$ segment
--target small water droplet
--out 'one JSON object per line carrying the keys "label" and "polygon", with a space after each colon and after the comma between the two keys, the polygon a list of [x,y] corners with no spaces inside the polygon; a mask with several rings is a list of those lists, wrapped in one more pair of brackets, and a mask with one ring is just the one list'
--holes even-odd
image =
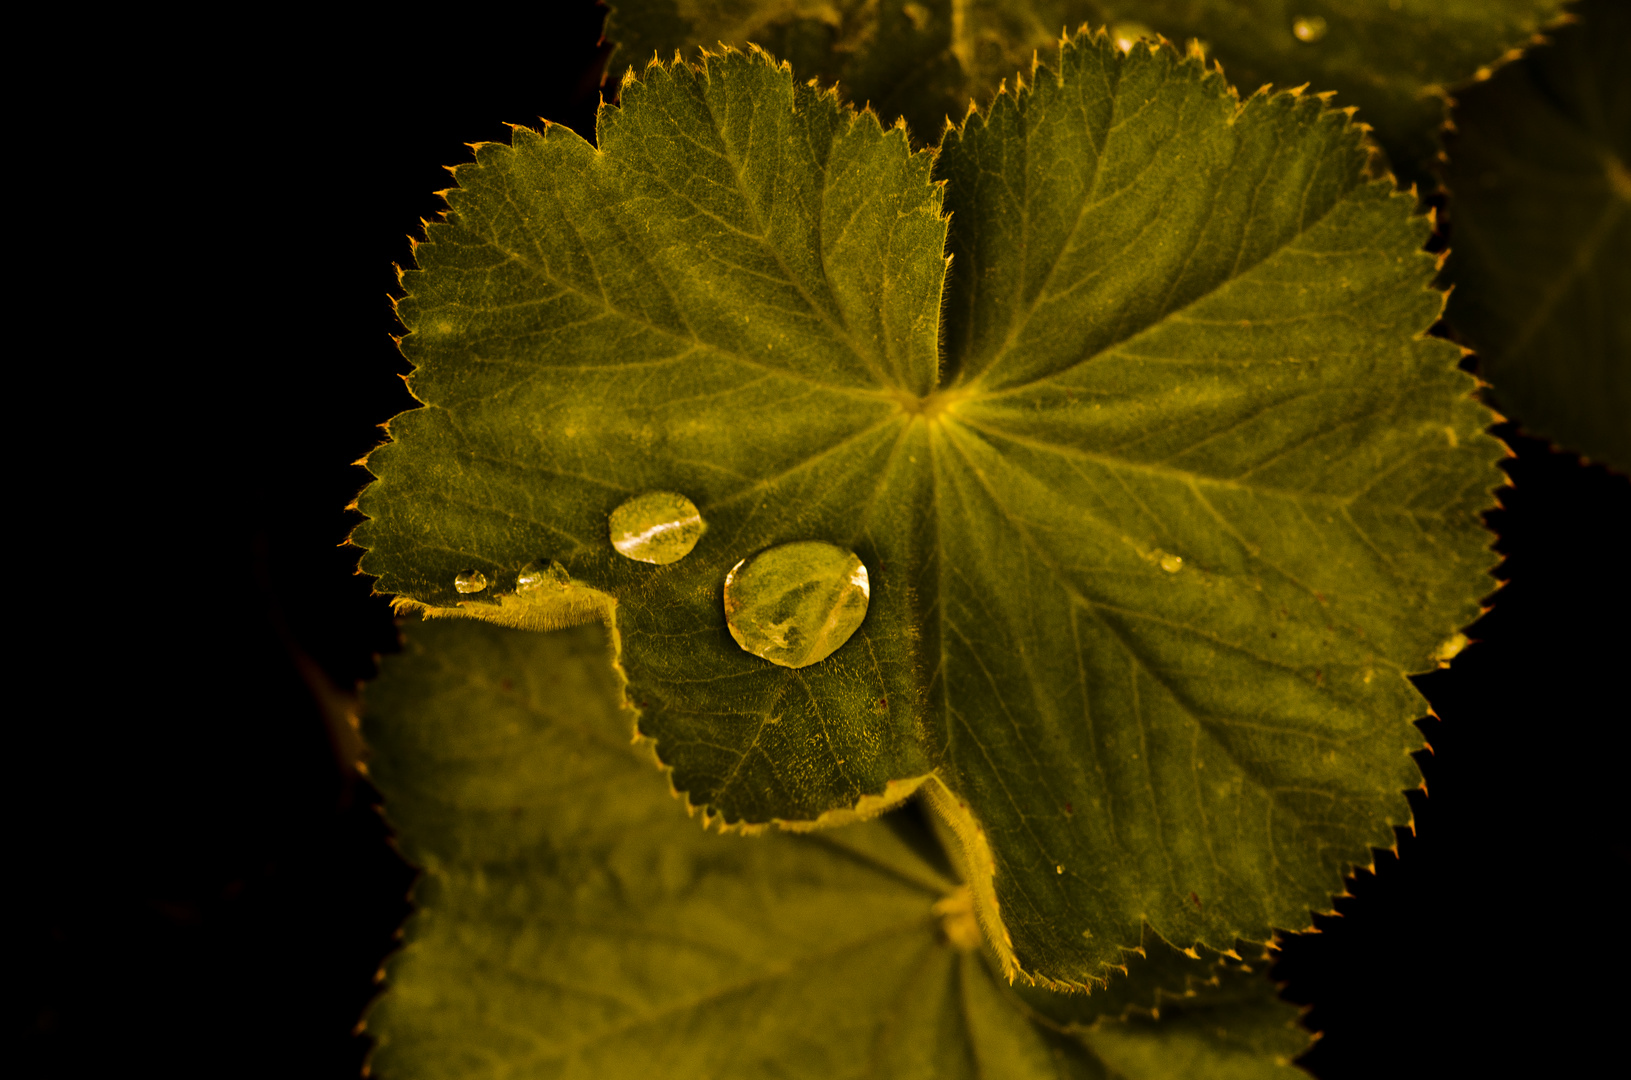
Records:
{"label": "small water droplet", "polygon": [[1141,39],[1153,39],[1155,35],[1151,29],[1142,23],[1130,21],[1124,21],[1111,26],[1110,34],[1117,48],[1125,54],[1130,53],[1134,45]]}
{"label": "small water droplet", "polygon": [[548,587],[563,589],[570,587],[570,575],[564,566],[556,560],[550,560],[546,563],[536,561],[527,563],[517,575],[516,591],[520,594],[532,594]]}
{"label": "small water droplet", "polygon": [[695,505],[685,496],[671,492],[657,491],[640,494],[624,502],[611,512],[609,525],[612,544],[619,553],[633,560],[661,565],[674,563],[690,553],[707,527]]}
{"label": "small water droplet", "polygon": [[1292,24],[1292,33],[1300,41],[1304,43],[1313,43],[1318,41],[1326,35],[1328,27],[1325,19],[1318,15],[1297,17]]}
{"label": "small water droplet", "polygon": [[1470,644],[1470,639],[1464,634],[1459,632],[1440,644],[1434,652],[1434,659],[1442,666],[1448,666],[1449,662]]}
{"label": "small water droplet", "polygon": [[1163,571],[1174,574],[1180,571],[1183,565],[1183,560],[1180,556],[1163,552],[1159,556],[1159,566]]}
{"label": "small water droplet", "polygon": [[1056,865],[1056,872],[1058,875],[1062,875],[1065,869],[1061,863],[1060,865]]}
{"label": "small water droplet", "polygon": [[827,658],[855,633],[865,618],[871,594],[867,568],[853,552],[823,541],[802,541],[775,546],[737,563],[728,574],[724,586],[724,607],[730,634],[745,651],[787,668],[802,668]]}
{"label": "small water droplet", "polygon": [[454,586],[457,592],[463,594],[477,593],[486,589],[488,585],[485,575],[479,571],[471,570],[464,570],[455,575]]}

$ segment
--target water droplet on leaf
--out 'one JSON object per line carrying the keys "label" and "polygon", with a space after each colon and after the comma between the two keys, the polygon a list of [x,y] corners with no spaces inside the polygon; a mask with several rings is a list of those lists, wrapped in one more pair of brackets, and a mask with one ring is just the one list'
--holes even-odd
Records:
{"label": "water droplet on leaf", "polygon": [[1320,16],[1303,16],[1295,19],[1292,25],[1292,33],[1299,41],[1310,44],[1318,41],[1326,35],[1328,29],[1326,20]]}
{"label": "water droplet on leaf", "polygon": [[518,573],[516,591],[521,594],[531,594],[548,587],[566,590],[570,585],[570,575],[564,566],[556,560],[549,560],[547,564],[538,562],[530,562]]}
{"label": "water droplet on leaf", "polygon": [[1130,52],[1135,44],[1141,39],[1150,39],[1155,36],[1153,30],[1141,23],[1128,21],[1112,25],[1110,32],[1115,45],[1125,54]]}
{"label": "water droplet on leaf", "polygon": [[488,584],[485,575],[478,571],[470,570],[464,570],[455,575],[454,586],[457,592],[464,594],[478,593],[486,589]]}
{"label": "water droplet on leaf", "polygon": [[1182,557],[1173,554],[1162,552],[1159,556],[1159,566],[1164,571],[1175,574],[1181,570],[1183,563]]}
{"label": "water droplet on leaf", "polygon": [[853,552],[823,541],[801,541],[770,548],[738,563],[728,574],[724,586],[724,607],[730,634],[745,651],[784,667],[801,668],[827,658],[855,633],[866,616],[871,590],[866,567]]}
{"label": "water droplet on leaf", "polygon": [[1434,653],[1434,658],[1440,665],[1445,666],[1470,643],[1470,639],[1463,633],[1457,633],[1439,645]]}
{"label": "water droplet on leaf", "polygon": [[661,565],[674,563],[690,553],[707,527],[695,505],[686,497],[677,493],[657,491],[640,494],[624,502],[611,513],[609,524],[612,544],[619,553],[633,560]]}

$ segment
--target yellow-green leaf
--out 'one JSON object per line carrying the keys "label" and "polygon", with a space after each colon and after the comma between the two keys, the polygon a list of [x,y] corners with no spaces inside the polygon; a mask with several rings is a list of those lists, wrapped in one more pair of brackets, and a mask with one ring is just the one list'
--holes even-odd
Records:
{"label": "yellow-green leaf", "polygon": [[[681,792],[731,822],[823,822],[902,797],[927,778],[957,836],[981,918],[1008,965],[1046,980],[1080,985],[1103,977],[1150,923],[1165,939],[1220,948],[1303,924],[1407,817],[1423,703],[1404,675],[1431,667],[1478,610],[1492,560],[1478,516],[1500,474],[1456,347],[1424,335],[1443,307],[1410,198],[1367,176],[1361,132],[1313,97],[1283,94],[1240,100],[1196,58],[1078,37],[1021,93],[1004,95],[928,157],[760,57],[729,54],[697,67],[651,68],[600,121],[598,150],[558,127],[479,148],[405,279],[404,342],[421,408],[392,420],[355,537],[381,587],[427,609],[537,627],[599,612],[614,625],[630,698]],[[855,552],[870,576],[870,601],[859,629],[823,661],[791,669],[743,650],[728,628],[722,589],[732,566],[771,546],[813,539]],[[625,559],[608,541],[608,515],[646,490],[685,495],[707,524],[691,553],[665,566]],[[518,568],[555,559],[573,584],[539,600],[513,595]],[[453,586],[467,569],[493,585],[468,597]]]}

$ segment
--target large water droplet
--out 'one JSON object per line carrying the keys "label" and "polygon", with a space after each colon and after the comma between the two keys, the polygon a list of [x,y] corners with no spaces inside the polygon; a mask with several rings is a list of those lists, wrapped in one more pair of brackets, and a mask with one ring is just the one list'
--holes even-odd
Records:
{"label": "large water droplet", "polygon": [[550,560],[546,563],[530,562],[517,574],[516,592],[523,595],[533,594],[547,588],[564,589],[570,587],[570,575],[564,566],[556,560]]}
{"label": "large water droplet", "polygon": [[454,586],[457,592],[464,594],[478,593],[486,589],[488,585],[486,577],[480,571],[470,570],[464,570],[455,575]]}
{"label": "large water droplet", "polygon": [[801,668],[827,658],[854,634],[865,618],[871,593],[866,567],[854,553],[827,542],[801,541],[770,548],[738,563],[727,576],[724,588],[724,606],[730,633],[744,650],[783,667]]}
{"label": "large water droplet", "polygon": [[706,529],[706,525],[695,505],[682,494],[657,491],[637,495],[617,507],[610,515],[610,535],[613,546],[621,554],[633,560],[662,565],[676,562],[691,552]]}
{"label": "large water droplet", "polygon": [[1326,35],[1328,27],[1325,19],[1320,16],[1302,16],[1295,19],[1292,25],[1292,33],[1299,41],[1310,44],[1318,41]]}

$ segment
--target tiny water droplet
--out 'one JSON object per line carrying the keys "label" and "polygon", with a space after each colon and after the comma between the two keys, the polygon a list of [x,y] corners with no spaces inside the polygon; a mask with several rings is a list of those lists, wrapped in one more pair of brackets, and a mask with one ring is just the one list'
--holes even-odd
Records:
{"label": "tiny water droplet", "polygon": [[1124,21],[1111,26],[1110,34],[1117,48],[1125,54],[1130,53],[1135,44],[1141,39],[1149,39],[1155,36],[1153,31],[1147,26],[1141,23],[1130,21]]}
{"label": "tiny water droplet", "polygon": [[481,592],[487,588],[488,584],[486,577],[480,571],[470,570],[464,570],[455,575],[454,586],[457,592],[463,594],[469,594]]}
{"label": "tiny water droplet", "polygon": [[1056,872],[1059,876],[1063,874],[1065,869],[1062,864],[1060,865],[1056,865]]}
{"label": "tiny water droplet", "polygon": [[707,527],[694,503],[684,496],[673,492],[655,491],[634,496],[612,511],[609,522],[610,535],[613,546],[621,554],[633,560],[661,565],[674,563],[690,553]]}
{"label": "tiny water droplet", "polygon": [[1292,24],[1292,33],[1299,41],[1310,44],[1318,41],[1326,35],[1328,27],[1325,19],[1318,15],[1297,17]]}
{"label": "tiny water droplet", "polygon": [[570,586],[570,575],[564,566],[556,560],[549,560],[546,564],[536,561],[527,563],[517,575],[516,591],[521,594],[533,594],[547,587],[551,587],[564,590]]}
{"label": "tiny water droplet", "polygon": [[724,607],[730,634],[745,651],[784,667],[801,668],[825,659],[847,641],[862,624],[869,604],[870,588],[867,568],[853,552],[829,543],[818,541],[799,541],[770,548],[735,564],[724,584]]}
{"label": "tiny water droplet", "polygon": [[1162,552],[1159,557],[1159,566],[1163,571],[1174,574],[1180,571],[1183,565],[1183,559],[1179,556],[1173,554]]}

